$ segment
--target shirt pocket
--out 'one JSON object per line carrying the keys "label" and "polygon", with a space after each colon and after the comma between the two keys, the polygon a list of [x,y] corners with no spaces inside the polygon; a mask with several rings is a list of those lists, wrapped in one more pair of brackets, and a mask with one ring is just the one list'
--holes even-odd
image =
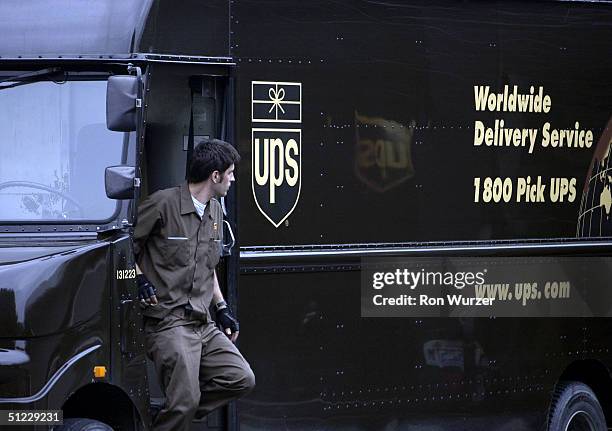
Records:
{"label": "shirt pocket", "polygon": [[163,256],[167,265],[173,268],[183,267],[188,265],[190,254],[190,242],[187,237],[179,236],[169,236],[164,240]]}
{"label": "shirt pocket", "polygon": [[220,253],[221,241],[217,239],[211,238],[208,243],[208,251],[207,249],[208,256],[208,260],[207,258],[209,268],[214,269],[219,262],[220,258]]}

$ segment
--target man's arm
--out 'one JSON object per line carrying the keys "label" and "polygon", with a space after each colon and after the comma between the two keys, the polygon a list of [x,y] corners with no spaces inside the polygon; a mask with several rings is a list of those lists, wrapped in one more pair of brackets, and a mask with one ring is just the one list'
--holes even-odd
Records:
{"label": "man's arm", "polygon": [[161,214],[153,198],[150,196],[142,201],[138,207],[138,212],[137,223],[134,229],[133,239],[134,249],[134,253],[138,259],[139,256],[142,252],[149,236],[159,225],[162,221]]}
{"label": "man's arm", "polygon": [[213,273],[214,278],[213,283],[213,289],[212,304],[215,306],[221,302],[224,302],[224,298],[220,289],[220,287],[216,273],[215,269]]}
{"label": "man's arm", "polygon": [[133,240],[134,252],[136,260],[136,267],[138,290],[140,300],[143,305],[154,305],[158,303],[155,293],[155,288],[148,280],[139,267],[138,262],[149,236],[158,226],[162,220],[161,215],[154,200],[149,197],[141,202],[138,208],[138,220],[134,230]]}
{"label": "man's arm", "polygon": [[222,295],[215,270],[213,273],[213,290],[212,303],[216,312],[217,322],[221,327],[225,333],[233,343],[237,340],[239,333],[239,324],[237,320],[233,315]]}

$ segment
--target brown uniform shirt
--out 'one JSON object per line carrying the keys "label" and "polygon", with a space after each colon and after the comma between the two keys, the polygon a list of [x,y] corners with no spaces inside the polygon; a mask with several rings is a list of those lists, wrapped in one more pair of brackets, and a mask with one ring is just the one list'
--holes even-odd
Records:
{"label": "brown uniform shirt", "polygon": [[223,227],[221,206],[217,200],[211,198],[201,220],[195,209],[186,181],[181,186],[158,191],[152,194],[142,201],[138,209],[138,218],[134,234],[134,251],[139,267],[148,279],[156,287],[159,304],[145,307],[143,315],[162,319],[174,310],[172,314],[178,316],[183,307],[188,304],[197,312],[207,316],[209,321],[208,309],[213,293],[214,271],[220,257]]}

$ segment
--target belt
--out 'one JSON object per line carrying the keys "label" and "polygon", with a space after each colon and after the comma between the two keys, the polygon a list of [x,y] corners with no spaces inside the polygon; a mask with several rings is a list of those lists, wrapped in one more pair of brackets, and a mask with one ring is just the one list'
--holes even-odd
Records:
{"label": "belt", "polygon": [[207,314],[193,309],[191,305],[187,303],[187,305],[180,307],[179,306],[179,310],[183,311],[183,315],[185,319],[207,322],[208,318]]}

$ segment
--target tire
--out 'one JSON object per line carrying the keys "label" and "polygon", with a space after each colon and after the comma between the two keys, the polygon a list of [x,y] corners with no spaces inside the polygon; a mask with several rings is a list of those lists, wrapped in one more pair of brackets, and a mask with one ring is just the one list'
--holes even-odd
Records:
{"label": "tire", "polygon": [[548,430],[551,431],[607,431],[607,427],[605,417],[601,406],[596,396],[589,386],[580,382],[560,382],[557,386],[553,395],[550,412]]}
{"label": "tire", "polygon": [[55,431],[113,431],[113,428],[106,424],[102,422],[96,420],[85,418],[68,418],[63,421],[63,425],[58,426],[53,429]]}

